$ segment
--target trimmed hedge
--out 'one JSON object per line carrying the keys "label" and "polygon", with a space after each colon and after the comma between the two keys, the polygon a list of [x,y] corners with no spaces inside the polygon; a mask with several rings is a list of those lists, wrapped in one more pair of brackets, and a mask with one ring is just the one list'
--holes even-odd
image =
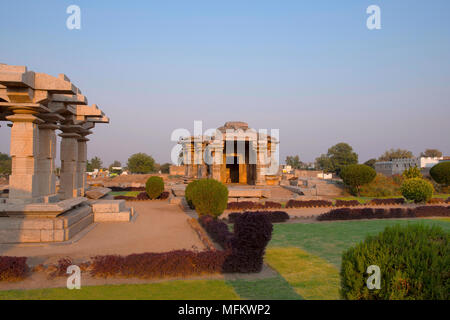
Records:
{"label": "trimmed hedge", "polygon": [[29,269],[27,263],[26,264],[27,258],[25,257],[20,257],[0,256],[0,281],[17,281],[21,280],[25,278],[27,274]]}
{"label": "trimmed hedge", "polygon": [[350,165],[344,166],[341,170],[339,174],[345,184],[350,187],[351,190],[358,195],[360,194],[360,187],[373,181],[377,174],[375,170],[371,167],[363,164],[352,164]]}
{"label": "trimmed hedge", "polygon": [[421,206],[414,208],[346,208],[334,209],[317,217],[317,220],[321,221],[344,220],[373,219],[405,218],[428,217],[435,217],[437,216],[450,217],[450,206]]}
{"label": "trimmed hedge", "polygon": [[450,161],[446,161],[446,162],[439,163],[434,166],[430,169],[430,174],[431,176],[437,183],[445,185],[450,185]]}
{"label": "trimmed hedge", "polygon": [[289,200],[286,205],[286,208],[302,208],[321,207],[330,207],[334,204],[330,201],[322,200]]}
{"label": "trimmed hedge", "polygon": [[195,209],[192,199],[193,199],[193,191],[195,187],[199,180],[194,180],[187,185],[185,191],[185,198],[187,203],[190,208],[191,209]]}
{"label": "trimmed hedge", "polygon": [[259,272],[262,270],[263,262],[263,258],[265,253],[265,249],[272,237],[273,225],[264,215],[257,215],[249,213],[243,213],[236,218],[234,225],[234,237],[231,241],[231,254],[228,255],[224,263],[224,272],[235,272],[246,273]]}
{"label": "trimmed hedge", "polygon": [[235,272],[247,273],[252,272],[260,272],[262,268],[265,249],[271,238],[273,228],[272,224],[265,215],[260,215],[247,212],[240,214],[235,218],[234,225],[234,234],[230,232],[226,223],[216,220],[211,217],[200,217],[198,222],[203,226],[210,236],[226,250],[228,254],[224,263],[223,271],[228,273]]}
{"label": "trimmed hedge", "polygon": [[[375,236],[369,236],[361,243],[343,253],[340,275],[341,279],[341,295],[342,299],[361,300],[450,300],[450,234],[435,226],[431,227],[420,225],[413,225],[403,226],[397,225],[392,227],[388,227],[381,233]],[[372,265],[379,266],[381,279],[380,289],[369,290],[366,283],[368,279],[367,268]]]}
{"label": "trimmed hedge", "polygon": [[230,210],[245,210],[266,209],[281,209],[282,207],[281,203],[270,201],[265,201],[265,203],[262,203],[250,201],[243,201],[241,202],[229,202],[227,205],[227,209]]}
{"label": "trimmed hedge", "polygon": [[146,185],[146,190],[147,194],[150,199],[156,199],[163,193],[164,189],[164,182],[162,178],[157,176],[152,176],[147,180]]}
{"label": "trimmed hedge", "polygon": [[406,199],[414,201],[416,203],[427,202],[432,198],[434,190],[433,185],[428,181],[421,178],[411,178],[403,182],[401,189],[402,194]]}
{"label": "trimmed hedge", "polygon": [[337,207],[347,207],[358,206],[362,205],[359,201],[355,200],[336,200],[335,205]]}
{"label": "trimmed hedge", "polygon": [[[146,192],[140,192],[136,197],[120,195],[114,197],[115,200],[119,200],[122,199],[128,201],[140,201],[151,200]],[[160,196],[155,200],[165,200],[169,198],[170,194],[169,192],[165,191],[160,194]]]}
{"label": "trimmed hedge", "polygon": [[372,205],[401,205],[405,203],[405,199],[403,198],[391,198],[387,199],[373,199],[367,204]]}
{"label": "trimmed hedge", "polygon": [[195,185],[192,190],[192,202],[199,216],[208,215],[215,217],[220,216],[227,207],[228,197],[228,188],[222,183],[214,179],[200,179]]}
{"label": "trimmed hedge", "polygon": [[225,249],[231,248],[231,241],[234,236],[232,232],[229,231],[227,224],[222,221],[215,219],[210,216],[203,216],[199,217],[198,221],[210,236],[211,238]]}
{"label": "trimmed hedge", "polygon": [[223,265],[227,255],[227,251],[206,251],[198,252],[183,250],[176,250],[163,253],[151,253],[133,254],[126,256],[112,255],[98,256],[92,257],[92,266],[91,275],[104,278],[112,276],[126,277],[151,278],[159,278],[179,276],[189,276],[215,273],[219,273],[223,271]]}
{"label": "trimmed hedge", "polygon": [[257,215],[263,215],[272,223],[280,223],[289,220],[289,216],[286,212],[282,211],[253,211],[249,212],[244,212],[244,213],[238,212],[234,212],[229,214],[228,217],[229,222],[234,223],[239,216],[245,213],[246,213]]}
{"label": "trimmed hedge", "polygon": [[107,187],[109,188],[114,192],[131,191],[144,191],[146,190],[145,187],[121,187],[115,186],[113,187]]}

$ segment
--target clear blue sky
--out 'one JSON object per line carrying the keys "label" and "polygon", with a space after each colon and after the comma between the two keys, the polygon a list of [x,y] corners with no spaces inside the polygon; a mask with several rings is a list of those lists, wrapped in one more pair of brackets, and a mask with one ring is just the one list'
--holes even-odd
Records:
{"label": "clear blue sky", "polygon": [[[34,71],[52,74],[65,73],[87,95],[90,103],[97,103],[111,119],[111,125],[98,125],[88,147],[89,157],[100,156],[106,166],[116,159],[124,162],[134,152],[144,152],[153,155],[158,162],[168,161],[174,142],[170,141],[170,133],[177,128],[193,129],[193,120],[203,120],[206,128],[217,127],[230,120],[246,121],[254,128],[280,128],[281,157],[298,154],[303,161],[312,161],[332,145],[342,141],[350,143],[363,161],[378,156],[390,147],[406,148],[417,154],[427,148],[438,148],[450,156],[450,0],[416,1],[412,0],[242,1],[75,1],[9,1],[1,0],[0,29],[0,62],[16,65],[25,65]],[[381,7],[382,30],[371,31],[366,28],[366,7],[374,3]],[[67,30],[66,25],[66,9],[72,3],[81,7],[81,30]],[[3,124],[0,130],[0,152],[9,152],[9,129]]]}

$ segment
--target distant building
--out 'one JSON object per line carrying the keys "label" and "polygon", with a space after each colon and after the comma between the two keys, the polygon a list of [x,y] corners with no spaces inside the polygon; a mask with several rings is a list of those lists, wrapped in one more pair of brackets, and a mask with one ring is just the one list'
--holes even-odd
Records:
{"label": "distant building", "polygon": [[393,176],[391,175],[402,174],[406,170],[412,167],[417,167],[421,170],[423,175],[428,175],[430,169],[435,165],[444,159],[443,157],[416,157],[418,158],[413,158],[395,159],[391,161],[383,161],[375,163],[375,169],[377,173],[381,173],[387,176]]}

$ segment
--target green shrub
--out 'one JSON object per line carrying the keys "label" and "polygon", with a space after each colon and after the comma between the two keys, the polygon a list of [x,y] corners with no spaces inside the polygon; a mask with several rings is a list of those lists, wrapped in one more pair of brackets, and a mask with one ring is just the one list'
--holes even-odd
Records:
{"label": "green shrub", "polygon": [[212,179],[200,179],[195,185],[192,191],[192,201],[199,216],[208,215],[215,217],[215,218],[221,215],[227,206],[228,198],[228,190],[226,186],[220,182],[216,180]]}
{"label": "green shrub", "polygon": [[152,176],[147,180],[146,185],[146,192],[150,199],[155,199],[159,197],[162,193],[164,190],[164,182],[162,178],[157,176]]}
{"label": "green shrub", "polygon": [[354,164],[343,167],[340,173],[340,176],[345,184],[351,187],[358,196],[360,195],[360,187],[365,184],[372,182],[376,176],[376,171],[372,168],[366,165]]}
{"label": "green shrub", "polygon": [[402,174],[402,175],[405,179],[418,178],[423,178],[423,176],[419,168],[417,167],[410,167],[409,169],[405,170]]}
{"label": "green shrub", "polygon": [[433,185],[429,181],[419,178],[411,178],[413,179],[408,179],[402,184],[401,189],[402,194],[407,200],[411,200],[415,202],[415,203],[426,202],[432,198],[434,190]]}
{"label": "green shrub", "polygon": [[185,198],[187,203],[191,209],[195,209],[194,205],[192,201],[193,191],[195,187],[199,180],[194,180],[188,184],[185,190]]}
{"label": "green shrub", "polygon": [[[391,227],[387,227],[381,234],[374,236],[369,236],[361,243],[343,253],[340,275],[341,279],[341,295],[342,299],[361,300],[376,299],[381,300],[436,300],[441,299],[446,300],[450,299],[450,234],[437,226],[430,227],[421,225],[411,225],[403,226],[398,225]],[[368,290],[367,281],[369,276],[366,272],[367,268],[373,264],[380,268],[381,284],[379,289]]]}
{"label": "green shrub", "polygon": [[433,179],[438,183],[443,185],[450,186],[450,161],[439,163],[438,163],[430,169],[430,174]]}

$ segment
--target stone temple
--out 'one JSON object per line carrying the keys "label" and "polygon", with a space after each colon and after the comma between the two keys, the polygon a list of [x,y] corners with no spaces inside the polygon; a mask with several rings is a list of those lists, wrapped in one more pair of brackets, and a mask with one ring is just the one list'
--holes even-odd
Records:
{"label": "stone temple", "polygon": [[[93,206],[84,196],[86,192],[86,175],[87,147],[88,137],[97,123],[108,123],[109,119],[104,114],[95,104],[89,107],[87,99],[75,85],[62,73],[57,77],[28,70],[25,66],[15,66],[0,64],[0,121],[7,121],[11,131],[10,154],[12,158],[12,173],[9,179],[9,195],[7,199],[0,199],[0,243],[35,242],[50,242],[67,240],[94,222]],[[61,131],[60,157],[61,163],[59,190],[56,187],[56,130]],[[116,206],[124,206],[117,203]]]}
{"label": "stone temple", "polygon": [[248,124],[244,122],[227,122],[221,127],[217,128],[213,134],[209,136],[208,135],[184,137],[179,142],[182,146],[183,163],[185,167],[185,176],[192,179],[205,178],[212,178],[227,184],[256,185],[272,185],[278,183],[278,167],[279,167],[277,150],[279,142],[276,138],[266,133],[249,128]]}

